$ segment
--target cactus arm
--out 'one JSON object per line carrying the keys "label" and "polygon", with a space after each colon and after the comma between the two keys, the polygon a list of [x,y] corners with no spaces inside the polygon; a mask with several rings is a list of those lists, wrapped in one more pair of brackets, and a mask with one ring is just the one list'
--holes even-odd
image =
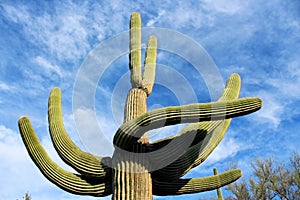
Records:
{"label": "cactus arm", "polygon": [[62,118],[61,97],[61,92],[59,88],[53,88],[50,94],[48,105],[48,109],[49,129],[53,144],[61,159],[77,171],[82,174],[88,176],[92,176],[96,177],[101,178],[111,177],[111,168],[109,167],[111,162],[111,157],[106,157],[100,158],[88,153],[81,151],[73,142],[68,135],[64,127]]}
{"label": "cactus arm", "polygon": [[105,180],[106,182],[103,182],[104,180],[98,179],[93,178],[80,175],[69,172],[61,168],[50,158],[45,150],[40,143],[34,131],[30,122],[29,118],[25,117],[21,117],[18,122],[19,129],[24,143],[29,154],[32,159],[36,165],[45,177],[50,181],[62,189],[71,193],[81,195],[102,196],[106,196],[112,194],[112,186],[110,180]]}
{"label": "cactus arm", "polygon": [[154,36],[150,36],[147,46],[146,51],[144,66],[144,70],[142,84],[143,89],[145,90],[148,96],[152,93],[152,89],[154,84],[155,77],[156,63],[157,42],[157,38]]}
{"label": "cactus arm", "polygon": [[[214,137],[215,138],[216,131],[223,122],[221,119],[217,121],[210,122],[206,122],[191,124],[195,127],[189,126],[185,127],[182,131],[186,133],[175,138],[166,146],[154,150],[151,154],[151,163],[153,163],[153,169],[159,169],[152,172],[152,177],[158,180],[167,181],[177,180],[188,172],[194,165],[195,161],[199,159],[201,163],[204,161],[203,156],[204,153],[207,153],[208,149],[212,151],[215,147],[209,143],[212,142],[211,138]],[[156,166],[157,162],[159,165],[163,160],[166,164],[162,167]],[[200,129],[199,126],[205,127]],[[191,131],[187,131],[188,128]]]}
{"label": "cactus arm", "polygon": [[131,71],[131,83],[133,88],[140,88],[142,84],[141,62],[141,18],[139,13],[137,12],[133,12],[130,19],[130,48],[129,61],[130,59],[129,67]]}
{"label": "cactus arm", "polygon": [[262,103],[260,99],[252,97],[250,98],[242,98],[237,100],[233,100],[225,102],[218,102],[198,104],[191,104],[183,106],[175,106],[158,109],[148,112],[135,119],[129,121],[123,124],[117,131],[114,138],[114,144],[119,147],[125,149],[129,146],[135,144],[140,137],[147,131],[166,126],[178,124],[183,123],[194,123],[204,121],[226,119],[244,115],[254,112],[260,109]]}
{"label": "cactus arm", "polygon": [[[184,175],[192,168],[197,166],[203,162],[210,154],[220,142],[223,138],[230,124],[231,119],[226,119],[228,120],[203,122],[191,124],[182,129],[180,133],[176,135],[176,137],[168,138],[167,141],[161,140],[150,145],[152,151],[156,152],[154,156],[151,157],[153,161],[150,163],[155,163],[159,162],[159,160],[168,158],[172,159],[176,155],[178,158],[178,153],[173,155],[169,148],[165,148],[167,152],[156,151],[169,143],[177,137],[182,137],[183,135],[188,134],[193,134],[194,138],[192,137],[189,141],[195,140],[190,144],[191,147],[181,155],[181,157],[171,164],[157,171],[153,172],[153,176],[161,180],[172,180],[177,179]],[[241,80],[238,74],[232,74],[227,81],[225,88],[221,96],[218,101],[223,101],[237,99],[238,97],[241,85]],[[172,142],[174,145],[181,146],[183,141],[180,142],[180,138],[178,138],[176,143]]]}
{"label": "cactus arm", "polygon": [[[196,131],[207,130],[207,132],[210,132],[206,129],[214,127],[214,124],[220,124],[220,122],[216,121],[212,121],[208,122],[204,122],[206,123],[201,122],[196,124],[191,124],[184,128],[177,134],[173,136],[155,141],[151,143],[152,147],[154,150],[162,147],[171,142],[173,138],[179,137],[187,133],[187,132]],[[225,87],[222,94],[218,100],[219,101],[231,100],[236,99],[238,98],[241,86],[241,80],[239,75],[235,73],[233,73],[228,79]]]}
{"label": "cactus arm", "polygon": [[233,169],[235,170],[230,170],[226,172],[218,174],[219,175],[210,176],[202,178],[182,179],[170,182],[164,182],[153,180],[153,194],[158,196],[175,195],[189,194],[203,192],[207,191],[214,190],[221,187],[231,183],[240,178],[242,174],[241,170],[237,169]]}
{"label": "cactus arm", "polygon": [[[194,107],[194,110],[189,111],[201,115],[202,113],[199,108],[206,105],[209,111],[209,107],[216,108],[214,104],[224,104],[228,101],[229,102],[234,102],[249,101],[253,101],[252,108],[248,109],[247,105],[251,107],[251,102],[250,104],[246,103],[244,109],[241,104],[240,108],[235,110],[233,110],[234,116],[238,116],[250,113],[255,111],[261,108],[261,100],[257,98],[243,99],[235,100],[238,96],[240,89],[241,82],[238,74],[232,74],[228,80],[225,88],[223,93],[219,99],[219,102],[215,103],[206,104],[196,104],[178,107],[169,107],[151,111],[145,114],[133,121],[123,124],[118,131],[114,139],[114,142],[121,135],[128,135],[124,131],[128,128],[140,129],[137,127],[140,126],[142,130],[148,127],[148,130],[154,129],[158,127],[153,126],[157,121],[161,122],[159,127],[161,127],[175,121],[174,119],[177,118],[181,123],[185,123],[184,119],[186,116],[182,113],[180,114],[180,108],[182,111],[186,108],[190,108]],[[192,129],[199,125],[190,125]],[[170,140],[175,137],[171,137],[166,140]],[[216,115],[213,115],[214,119],[216,119]],[[238,110],[244,110],[242,113]],[[224,118],[230,118],[228,115]],[[201,117],[199,115],[199,119],[200,122]],[[164,141],[164,143],[168,143],[168,141]],[[226,107],[228,112],[229,107]],[[230,123],[230,120],[225,123]],[[201,107],[198,108],[197,109],[197,105]],[[195,118],[192,115],[191,118]],[[210,121],[210,115],[208,119]],[[174,122],[169,124],[175,124]],[[188,122],[193,122],[192,120]],[[136,139],[130,137],[134,140]],[[206,112],[204,109],[203,111]],[[225,106],[222,107],[225,108]]]}

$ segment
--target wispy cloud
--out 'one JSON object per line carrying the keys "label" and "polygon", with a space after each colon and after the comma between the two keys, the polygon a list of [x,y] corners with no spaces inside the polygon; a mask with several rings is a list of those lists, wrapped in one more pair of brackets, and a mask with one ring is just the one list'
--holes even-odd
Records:
{"label": "wispy cloud", "polygon": [[56,65],[52,64],[44,58],[40,56],[38,56],[34,58],[34,61],[40,66],[44,69],[45,73],[46,76],[48,74],[49,77],[52,72],[53,72],[57,74],[61,77],[63,76],[63,74],[60,67]]}
{"label": "wispy cloud", "polygon": [[[0,155],[2,162],[0,171],[2,180],[5,184],[2,184],[0,190],[0,199],[15,199],[19,197],[13,195],[24,195],[28,191],[33,194],[40,190],[48,188],[49,190],[49,185],[45,179],[39,174],[39,172],[30,159],[20,138],[18,134],[12,130],[0,124]],[[13,177],[17,177],[18,181],[17,180]],[[31,177],[35,177],[34,179]]]}
{"label": "wispy cloud", "polygon": [[113,135],[115,130],[114,129],[114,123],[108,119],[101,117],[101,120],[99,124],[98,124],[96,115],[95,111],[87,109],[78,109],[75,111],[76,119],[76,124],[78,133],[81,140],[81,141],[88,151],[92,152],[100,156],[105,156],[109,155],[111,156],[113,152],[113,146],[110,139],[111,137],[110,133],[111,134]]}
{"label": "wispy cloud", "polygon": [[0,81],[0,90],[7,91],[12,91],[16,88],[13,86],[9,85],[5,83],[1,83]]}
{"label": "wispy cloud", "polygon": [[221,161],[234,156],[241,150],[241,146],[237,141],[232,138],[231,137],[227,139],[227,136],[216,148],[208,158],[206,161],[206,164],[209,165],[214,164]]}
{"label": "wispy cloud", "polygon": [[258,117],[256,120],[260,123],[270,123],[272,128],[277,128],[280,124],[282,120],[284,110],[284,106],[286,106],[280,102],[276,97],[277,96],[272,95],[272,94],[261,91],[262,92],[258,93],[259,97],[262,99],[264,104],[262,109],[258,112],[257,111],[256,117]]}
{"label": "wispy cloud", "polygon": [[147,22],[146,26],[152,26],[157,22],[158,22],[159,19],[165,14],[165,10],[161,10],[159,11],[157,16],[151,19]]}
{"label": "wispy cloud", "polygon": [[244,7],[248,7],[247,6],[249,2],[248,0],[242,2],[238,0],[231,0],[230,3],[228,1],[224,0],[219,0],[213,1],[205,0],[205,8],[209,10],[226,14],[232,15],[238,12],[242,12]]}

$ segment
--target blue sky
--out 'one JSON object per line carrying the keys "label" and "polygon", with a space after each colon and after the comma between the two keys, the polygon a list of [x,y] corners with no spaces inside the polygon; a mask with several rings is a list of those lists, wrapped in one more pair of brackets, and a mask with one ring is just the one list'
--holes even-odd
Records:
{"label": "blue sky", "polygon": [[[189,172],[188,177],[202,177],[212,174],[212,168],[217,167],[220,172],[225,171],[233,163],[243,170],[245,178],[251,173],[251,161],[258,157],[263,158],[272,156],[276,161],[287,162],[292,151],[296,150],[300,153],[300,108],[300,49],[300,1],[288,0],[284,1],[276,0],[269,1],[253,0],[240,1],[236,0],[229,1],[221,0],[185,1],[133,2],[116,0],[106,1],[86,1],[82,3],[75,1],[4,1],[0,2],[0,121],[0,175],[1,179],[0,192],[0,199],[20,199],[28,190],[34,199],[96,199],[91,197],[80,197],[66,193],[47,181],[38,170],[30,159],[21,140],[17,126],[17,119],[23,115],[29,116],[42,143],[54,160],[66,169],[72,170],[58,158],[52,146],[47,127],[47,100],[51,88],[57,86],[61,88],[63,93],[63,109],[65,126],[73,140],[83,149],[89,150],[76,131],[72,107],[72,95],[77,73],[85,59],[95,47],[127,29],[131,12],[140,11],[144,27],[160,27],[177,31],[189,37],[202,46],[214,61],[224,82],[231,73],[239,73],[242,78],[241,96],[259,96],[263,101],[263,109],[251,115],[234,119],[224,139],[206,162]],[[128,55],[123,55],[109,66],[99,81],[95,94],[95,107],[97,118],[109,141],[122,121],[122,112],[128,84],[115,88],[118,81],[128,77]],[[173,69],[188,81],[199,102],[210,101],[210,95],[203,79],[193,71],[193,67],[183,59],[177,57],[169,52],[158,50],[158,71],[163,80],[170,79],[166,87],[156,84],[153,93],[149,98],[148,107],[153,108],[179,104],[178,96],[184,96],[184,91],[173,76],[163,75],[163,73],[171,73]],[[155,197],[155,199],[196,199],[217,195],[214,191],[206,194],[188,195],[184,197]],[[94,125],[89,125],[90,110],[81,110],[82,122],[88,125],[86,130],[92,130]],[[176,132],[180,127],[164,129],[166,135]],[[154,139],[158,133],[154,132],[150,134]],[[186,103],[192,103],[193,99],[186,99]],[[99,150],[90,148],[93,153]]]}

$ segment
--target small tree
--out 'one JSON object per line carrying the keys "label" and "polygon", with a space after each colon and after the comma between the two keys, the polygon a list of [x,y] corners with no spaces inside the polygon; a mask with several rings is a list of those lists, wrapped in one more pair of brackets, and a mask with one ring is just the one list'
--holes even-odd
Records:
{"label": "small tree", "polygon": [[290,164],[291,165],[287,166],[282,163],[276,164],[272,158],[270,158],[263,160],[258,159],[251,164],[254,170],[254,176],[248,179],[249,183],[243,178],[241,182],[237,182],[228,186],[227,185],[227,190],[231,191],[234,197],[228,197],[227,199],[231,200],[235,199],[242,200],[257,200],[255,199],[264,200],[274,199],[293,200],[300,199],[300,158],[299,154],[294,152],[290,159]]}
{"label": "small tree", "polygon": [[27,192],[25,195],[26,196],[22,198],[24,198],[24,200],[31,200],[31,195]]}
{"label": "small tree", "polygon": [[[31,200],[31,195],[27,192],[26,192],[24,197],[22,197],[22,199],[27,200]],[[17,198],[17,200],[18,200],[18,199]]]}

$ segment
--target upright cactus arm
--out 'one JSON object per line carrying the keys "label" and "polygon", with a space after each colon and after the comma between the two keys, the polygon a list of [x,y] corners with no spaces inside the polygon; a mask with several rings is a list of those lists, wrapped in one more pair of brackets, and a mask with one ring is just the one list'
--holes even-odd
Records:
{"label": "upright cactus arm", "polygon": [[53,88],[50,94],[48,105],[48,111],[49,129],[53,144],[61,159],[77,171],[82,174],[86,176],[91,176],[99,178],[111,178],[111,168],[107,166],[111,166],[111,158],[109,157],[100,158],[88,153],[81,151],[73,142],[68,135],[64,127],[62,117],[63,119],[61,104],[61,90],[58,88]]}
{"label": "upright cactus arm", "polygon": [[237,169],[233,170],[231,170],[217,175],[200,178],[184,179],[180,179],[176,181],[168,182],[157,181],[153,179],[153,194],[158,196],[175,195],[189,194],[203,192],[213,190],[229,184],[240,178],[242,174],[241,170]]}
{"label": "upright cactus arm", "polygon": [[[163,180],[170,180],[177,179],[184,175],[192,168],[197,166],[205,160],[208,156],[215,148],[223,138],[229,126],[231,119],[225,119],[227,120],[215,121],[203,122],[191,124],[187,126],[178,134],[175,137],[166,139],[170,143],[172,139],[173,143],[178,146],[182,146],[184,141],[180,141],[180,137],[183,137],[184,135],[194,133],[195,140],[191,144],[189,149],[182,154],[176,161],[169,165],[157,171],[153,172],[153,176],[158,179]],[[223,101],[237,99],[238,97],[241,85],[241,80],[238,74],[232,74],[227,81],[225,88],[221,96],[218,101]],[[179,153],[170,150],[169,148],[165,148],[167,152],[162,152],[157,149],[162,147],[164,143],[165,145],[167,141],[161,140],[152,144],[151,145],[153,150],[159,152],[159,155],[158,153],[151,157],[153,161],[150,163],[157,163],[160,159],[168,157],[169,158],[175,157],[171,153],[177,154]],[[174,141],[175,138],[177,139],[177,145]],[[191,142],[192,137],[188,142]]]}
{"label": "upright cactus arm", "polygon": [[141,57],[141,18],[139,13],[137,12],[133,12],[130,19],[130,48],[129,61],[130,59],[129,67],[131,71],[131,83],[133,88],[141,88],[142,84],[142,78]]}
{"label": "upright cactus arm", "polygon": [[155,77],[156,61],[157,44],[157,40],[155,36],[150,36],[147,46],[145,56],[144,68],[144,72],[142,74],[141,55],[141,18],[139,12],[133,12],[130,19],[130,43],[129,66],[131,73],[131,82],[132,88],[141,88],[149,95],[152,91],[153,86]]}
{"label": "upright cactus arm", "polygon": [[148,96],[152,93],[152,89],[154,84],[155,77],[156,63],[157,43],[157,38],[154,36],[150,36],[147,46],[145,56],[144,68],[142,84],[143,89],[145,90]]}
{"label": "upright cactus arm", "polygon": [[55,162],[51,160],[47,153],[40,143],[33,129],[29,119],[26,117],[21,117],[18,122],[19,129],[24,143],[29,154],[32,159],[36,165],[47,179],[62,189],[69,192],[74,194],[85,195],[97,196],[98,197],[110,195],[112,192],[112,187],[111,180],[106,180],[96,179],[72,173],[65,170],[59,167]]}

